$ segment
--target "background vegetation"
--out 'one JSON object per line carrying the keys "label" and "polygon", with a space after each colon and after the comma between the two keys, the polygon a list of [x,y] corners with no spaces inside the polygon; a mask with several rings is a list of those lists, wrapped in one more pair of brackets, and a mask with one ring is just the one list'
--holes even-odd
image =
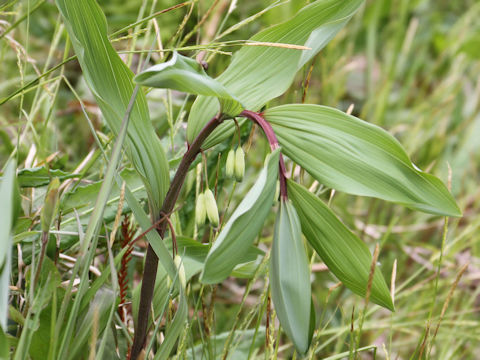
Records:
{"label": "background vegetation", "polygon": [[[316,188],[345,223],[373,249],[380,244],[379,267],[387,279],[393,278],[396,313],[371,304],[365,310],[365,301],[341,286],[312,253],[312,266],[314,273],[312,290],[318,323],[310,358],[333,358],[352,357],[355,349],[362,348],[358,358],[403,359],[423,357],[435,359],[477,359],[480,348],[479,288],[480,274],[479,202],[480,86],[480,4],[476,1],[381,0],[368,2],[322,52],[304,68],[287,94],[269,103],[302,102],[327,105],[346,111],[350,106],[353,114],[388,130],[399,139],[416,165],[448,183],[463,213],[463,218],[449,220],[411,210],[379,200],[351,196]],[[7,159],[16,159],[22,209],[14,230],[9,299],[8,341],[16,350],[16,358],[56,358],[53,351],[62,329],[56,327],[56,310],[64,297],[74,264],[85,255],[81,251],[81,240],[94,209],[94,205],[112,153],[114,138],[104,123],[75,59],[55,67],[72,55],[56,5],[50,1],[12,0],[0,4],[0,166],[5,174]],[[156,32],[160,36],[155,48],[192,47],[184,55],[194,56],[224,30],[234,27],[234,31],[218,41],[246,39],[261,29],[289,18],[307,2],[233,1],[197,1],[156,16],[155,20],[134,25],[138,20],[177,4],[173,1],[99,1],[105,12],[114,46],[136,73]],[[294,349],[282,333],[275,330],[275,320],[266,325],[266,313],[273,320],[266,295],[265,262],[246,272],[250,280],[229,279],[217,287],[202,286],[194,279],[188,289],[189,321],[177,347],[186,358],[221,357],[229,347],[229,357],[243,359],[249,356],[291,358]],[[99,351],[89,344],[104,344],[104,358],[125,358],[133,325],[132,306],[121,306],[118,314],[113,296],[128,303],[135,300],[146,242],[140,241],[110,276],[111,258],[121,258],[126,243],[140,233],[119,188],[114,187],[101,223],[97,249],[89,273],[78,279],[98,284],[83,301],[69,357],[86,358]],[[153,90],[148,95],[151,117],[173,167],[177,165],[185,140],[185,114],[193,99],[177,92]],[[269,147],[260,133],[245,128],[242,133],[247,145],[246,177],[237,187],[230,181],[218,184],[222,191],[220,203],[233,209],[253,183]],[[50,234],[43,274],[34,290],[31,269],[33,243],[37,263],[41,233],[40,215],[44,207],[48,182],[55,176],[61,179],[58,230]],[[179,213],[175,219],[177,233],[197,236],[193,215],[196,171],[188,178]],[[205,53],[209,75],[219,75],[230,61],[230,52],[239,48],[225,44]],[[124,156],[121,171],[138,200],[144,200],[147,194]],[[230,145],[229,140],[209,152],[208,170],[214,184],[217,153],[223,162]],[[258,242],[261,249],[269,250],[273,231],[273,215]],[[167,54],[156,51],[151,57],[155,63]],[[122,219],[115,221],[119,203],[124,206]],[[255,147],[249,147],[249,136],[255,136]],[[297,171],[293,177],[309,176]],[[110,249],[109,238],[115,239]]]}

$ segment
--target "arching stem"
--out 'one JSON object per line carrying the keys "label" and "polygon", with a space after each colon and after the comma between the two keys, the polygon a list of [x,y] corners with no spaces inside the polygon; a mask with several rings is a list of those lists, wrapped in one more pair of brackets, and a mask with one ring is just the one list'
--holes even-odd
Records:
{"label": "arching stem", "polygon": [[[263,117],[260,113],[252,112],[254,111],[245,110],[239,115],[248,118],[261,127],[266,136],[269,143],[272,151],[279,147],[279,143],[274,131],[271,125]],[[282,154],[280,154],[279,163],[279,170],[280,192],[280,196],[285,200],[288,198],[286,180],[287,176],[286,171],[284,160]]]}

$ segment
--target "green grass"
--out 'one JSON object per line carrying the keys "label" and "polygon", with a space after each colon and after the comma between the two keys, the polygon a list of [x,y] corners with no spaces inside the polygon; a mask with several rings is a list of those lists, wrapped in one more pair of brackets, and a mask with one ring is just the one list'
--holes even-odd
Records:
{"label": "green grass", "polygon": [[[294,178],[311,187],[367,245],[372,253],[378,242],[380,250],[376,271],[381,271],[389,284],[395,263],[395,313],[389,312],[341,287],[315,254],[309,253],[314,276],[312,293],[317,316],[317,328],[308,358],[410,359],[477,359],[480,333],[478,275],[480,271],[479,202],[480,74],[480,5],[475,2],[384,0],[368,1],[331,43],[301,70],[287,93],[267,104],[271,107],[293,101],[326,105],[345,111],[353,104],[353,114],[390,132],[400,141],[415,164],[448,184],[464,215],[461,219],[441,217],[422,213],[376,199],[348,195],[319,186],[308,174],[286,163]],[[147,198],[153,194],[131,168],[137,166],[125,149],[120,122],[112,134],[85,82],[57,9],[51,2],[21,0],[0,5],[0,159],[3,183],[8,177],[8,160],[16,160],[17,170],[41,167],[77,175],[61,179],[60,207],[50,232],[47,253],[37,285],[32,281],[40,256],[41,220],[47,185],[20,188],[21,212],[11,234],[12,247],[1,237],[1,256],[11,250],[11,272],[1,291],[10,285],[7,332],[0,334],[0,342],[8,339],[14,359],[99,358],[125,359],[132,337],[146,242],[137,241],[130,261],[122,268],[122,247],[126,226],[120,223],[126,217],[136,229],[135,238],[149,227]],[[179,326],[174,317],[180,305],[179,297],[167,298],[167,294],[179,291],[174,265],[169,256],[171,245],[149,232],[149,239],[170,261],[167,270],[159,270],[154,301],[155,322],[150,327],[156,334],[147,345],[156,352],[165,330],[179,333],[179,341],[169,340],[178,358],[215,358],[228,354],[232,358],[292,358],[294,347],[275,321],[266,278],[275,217],[272,213],[255,244],[268,255],[244,271],[250,279],[228,279],[218,286],[201,285],[196,257],[205,253],[206,248],[187,246],[189,238],[209,240],[214,230],[194,225],[194,201],[205,183],[219,189],[219,209],[226,209],[227,219],[254,183],[269,147],[261,134],[244,125],[240,134],[243,144],[253,138],[252,147],[246,146],[246,176],[241,184],[215,177],[236,137],[206,151],[207,162],[198,161],[189,173],[172,219],[181,252],[194,252],[185,265],[187,279],[191,279],[182,297],[188,305],[188,322]],[[238,2],[236,10],[227,15],[229,2],[220,1],[204,22],[200,22],[213,1],[195,2],[156,16],[154,21],[140,21],[176,3],[163,1],[101,1],[113,45],[135,74],[140,70],[153,44],[152,60],[159,63],[163,56],[154,37],[158,24],[163,48],[189,47],[181,53],[195,58],[198,50],[207,48],[208,75],[218,76],[230,62],[229,52],[239,49],[217,43],[247,38],[259,30],[292,16],[304,2],[285,3],[242,23],[273,3],[269,2]],[[185,122],[194,97],[168,90],[153,90],[146,93],[152,126],[161,139],[171,171],[179,165],[187,136]],[[118,277],[123,271],[128,282],[126,316],[123,320],[117,310],[120,299]],[[241,24],[235,31],[216,41],[216,35]],[[30,181],[37,172],[23,172],[19,176]],[[208,178],[202,178],[201,168],[207,168]],[[123,95],[125,109],[130,97]],[[128,190],[120,190],[124,180]]]}

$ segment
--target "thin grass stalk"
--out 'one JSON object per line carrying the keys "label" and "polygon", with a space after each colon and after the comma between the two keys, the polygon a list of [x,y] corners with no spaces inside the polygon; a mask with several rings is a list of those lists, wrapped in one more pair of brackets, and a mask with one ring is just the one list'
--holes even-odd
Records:
{"label": "thin grass stalk", "polygon": [[[196,317],[200,339],[200,340],[203,345],[204,341],[204,329],[201,322],[201,319],[198,313],[200,309],[200,308],[203,304],[203,294],[205,289],[205,285],[203,284],[202,284],[199,291],[198,300],[195,302],[194,313],[191,321],[193,322],[193,319]],[[194,345],[192,343],[192,349]]]}
{"label": "thin grass stalk", "polygon": [[[268,281],[265,285],[260,299],[261,299],[258,309],[254,307],[246,314],[245,318],[238,328],[239,331],[244,331],[248,329],[255,317],[255,315],[259,310],[258,320],[255,327],[255,332],[253,338],[252,336],[251,350],[254,351],[255,340],[258,334],[258,331],[261,324],[261,320],[266,310],[266,306],[268,301],[269,295],[269,286]],[[243,336],[239,336],[232,344],[229,351],[235,352],[235,349],[239,346]],[[258,266],[264,269],[267,263],[263,263]]]}
{"label": "thin grass stalk", "polygon": [[[140,8],[137,15],[137,22],[142,19],[143,16],[146,9],[147,3],[147,1],[143,0],[140,6]],[[130,50],[131,49],[135,49],[138,36],[135,36],[131,38]],[[130,54],[127,59],[126,63],[129,68],[133,68],[132,67],[133,54]],[[136,26],[134,30],[132,31],[137,34],[140,30],[140,26]],[[141,63],[142,59],[139,59],[139,67],[136,71],[140,70]],[[148,37],[148,30],[147,30],[146,37],[147,39]],[[149,28],[149,24],[147,24],[147,29]]]}
{"label": "thin grass stalk", "polygon": [[[24,21],[29,18],[32,13],[36,11],[44,2],[45,4],[45,0],[39,0],[33,7],[28,9],[27,13],[20,17],[16,22],[6,29],[5,29],[3,33],[0,34],[0,40]],[[29,3],[28,1],[28,5],[29,7]]]}
{"label": "thin grass stalk", "polygon": [[[69,57],[64,57],[63,61],[54,66],[38,76],[26,84],[22,85],[19,89],[16,90],[11,94],[1,99],[0,100],[0,106],[12,99],[16,97],[17,95],[22,94],[28,89],[35,85],[43,78],[47,76],[58,69],[62,67],[71,61],[77,59],[77,54]],[[147,17],[142,19],[119,30],[109,35],[109,39],[113,41],[116,36],[138,25],[140,25],[160,15],[168,12],[185,6],[192,2],[185,2],[173,6],[166,9],[161,10]],[[65,54],[68,54],[69,46],[67,44]],[[5,31],[0,36],[0,40],[6,33]],[[41,0],[42,3],[46,0]]]}
{"label": "thin grass stalk", "polygon": [[[111,276],[112,287],[113,295],[112,295],[116,300],[119,289],[118,275],[116,271],[114,258],[111,247],[111,245],[107,240],[107,247]],[[109,332],[108,325],[105,329],[95,358],[99,360],[104,358],[103,354],[106,346]],[[111,305],[109,316],[106,324],[111,324],[117,307],[116,305],[116,301],[112,301],[112,307]]]}
{"label": "thin grass stalk", "polygon": [[145,23],[155,18],[160,15],[173,10],[178,9],[192,3],[191,1],[187,1],[189,2],[185,2],[178,4],[174,5],[170,7],[156,12],[148,16],[137,21],[122,28],[109,35],[109,39],[113,39],[117,36],[123,33],[132,28],[136,27]]}
{"label": "thin grass stalk", "polygon": [[[367,285],[364,308],[362,312],[359,325],[357,341],[356,345],[356,349],[360,348],[360,341],[364,322],[370,298],[372,285],[375,272],[376,268],[376,264],[378,259],[379,253],[379,244],[377,243],[375,247],[375,250],[373,255],[372,260],[369,277]],[[357,351],[355,353],[355,360],[359,356]]]}
{"label": "thin grass stalk", "polygon": [[169,289],[168,294],[161,308],[161,310],[158,316],[155,316],[158,320],[153,330],[152,336],[145,350],[145,354],[149,354],[153,347],[155,341],[156,335],[158,332],[160,327],[161,321],[161,320],[164,316],[167,310],[168,306],[173,294],[173,292],[177,283],[178,275],[178,271],[177,274],[175,278],[173,279]]}
{"label": "thin grass stalk", "polygon": [[74,55],[63,60],[63,61],[56,65],[51,68],[26,84],[23,85],[18,89],[11,94],[6,97],[1,99],[0,101],[0,105],[2,105],[12,99],[16,97],[17,95],[22,94],[27,90],[36,84],[43,78],[47,76],[58,69],[63,67],[63,66],[71,61],[76,59],[77,57],[78,56]]}
{"label": "thin grass stalk", "polygon": [[[225,360],[228,356],[230,350],[232,349],[230,344],[232,340],[234,334],[237,329],[239,320],[240,320],[240,316],[243,310],[243,307],[252,287],[261,271],[265,267],[268,262],[270,257],[267,254],[257,268],[254,275],[252,279],[248,281],[244,294],[235,318],[234,323],[225,342],[222,353],[221,358]],[[267,298],[269,298],[269,292],[267,286],[266,293]]]}
{"label": "thin grass stalk", "polygon": [[250,346],[248,355],[248,359],[250,359],[255,349],[255,341],[258,334],[258,331],[261,325],[262,319],[266,311],[268,305],[267,304],[269,298],[268,297],[268,285],[266,282],[262,293],[262,295],[261,306],[255,327],[255,332],[252,338],[252,341]]}
{"label": "thin grass stalk", "polygon": [[426,324],[425,334],[425,338],[423,339],[422,344],[420,349],[419,358],[422,358],[428,339],[430,333],[431,321],[435,307],[438,295],[438,288],[441,269],[443,262],[444,253],[445,249],[445,245],[448,231],[448,217],[445,217],[444,221],[444,225],[442,235],[442,239],[439,258],[435,275],[434,293],[432,299],[431,305]]}
{"label": "thin grass stalk", "polygon": [[465,263],[462,267],[458,273],[452,285],[445,301],[443,305],[439,319],[434,331],[432,338],[430,341],[431,344],[429,349],[427,358],[430,358],[431,353],[433,348],[434,342],[441,324],[444,318],[446,311],[451,300],[453,296],[453,294],[460,281],[460,280],[464,273],[467,269],[469,265],[469,263]]}
{"label": "thin grass stalk", "polygon": [[[391,278],[391,294],[392,302],[395,306],[395,293],[396,289],[395,288],[397,272],[397,259],[395,259],[393,264]],[[390,317],[391,328],[390,328],[388,340],[388,351],[389,352],[385,351],[387,355],[389,353],[388,352],[392,353],[393,333],[393,329],[392,329],[394,322],[394,313],[392,313]]]}
{"label": "thin grass stalk", "polygon": [[352,311],[350,319],[350,330],[349,355],[349,360],[353,360],[353,353],[354,355],[356,341],[354,323],[355,325],[355,319],[354,321],[355,315],[355,304],[352,308]]}
{"label": "thin grass stalk", "polygon": [[45,284],[37,294],[32,302],[31,306],[29,307],[27,315],[25,319],[24,327],[17,345],[13,360],[23,360],[28,358],[29,350],[33,334],[34,324],[38,323],[40,318],[41,310],[36,308],[38,303],[42,301],[46,296],[46,295],[49,290],[48,284],[51,278],[49,274],[46,280]]}
{"label": "thin grass stalk", "polygon": [[92,332],[91,330],[90,347],[89,356],[88,360],[95,360],[96,356],[96,346],[98,335],[99,310],[97,306],[95,306],[93,311]]}
{"label": "thin grass stalk", "polygon": [[52,295],[52,308],[51,315],[49,345],[49,349],[47,359],[52,359],[51,355],[53,354],[54,340],[53,340],[55,336],[55,327],[57,315],[57,291],[54,291]]}
{"label": "thin grass stalk", "polygon": [[195,25],[193,29],[183,37],[182,41],[180,42],[179,46],[183,46],[186,42],[187,43],[190,38],[194,35],[207,19],[210,15],[211,13],[218,4],[220,0],[215,0],[212,4],[202,17]]}
{"label": "thin grass stalk", "polygon": [[38,282],[40,275],[43,263],[49,238],[49,232],[47,231],[42,231],[41,238],[41,244],[40,255],[36,269],[33,282],[33,289],[34,289]]}

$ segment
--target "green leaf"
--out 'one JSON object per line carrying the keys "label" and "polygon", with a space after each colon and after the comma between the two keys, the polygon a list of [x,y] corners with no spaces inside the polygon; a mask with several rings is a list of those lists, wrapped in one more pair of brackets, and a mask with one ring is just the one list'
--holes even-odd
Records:
{"label": "green leaf", "polygon": [[[263,42],[290,44],[310,47],[312,50],[301,50],[283,47],[263,46],[243,46],[234,56],[230,66],[216,79],[221,83],[233,94],[237,97],[246,108],[253,111],[259,110],[266,102],[283,94],[289,87],[293,81],[297,71],[323,48],[347,22],[363,2],[362,0],[319,0],[305,7],[290,20],[264,30],[249,39],[254,43]],[[187,137],[190,144],[205,124],[218,112],[218,105],[213,97],[199,97],[192,107],[188,122]],[[207,148],[219,143],[235,129],[231,122],[227,122],[214,131],[203,145]]]}
{"label": "green leaf", "polygon": [[313,300],[313,298],[311,298],[310,303],[310,310],[309,329],[308,337],[309,339],[309,346],[311,345],[311,341],[312,341],[316,326],[316,317],[315,308]]}
{"label": "green leaf", "polygon": [[255,260],[250,261],[238,264],[234,269],[230,275],[236,278],[250,279],[254,277],[256,272],[258,269],[264,257],[259,255]]}
{"label": "green leaf", "polygon": [[23,169],[18,172],[18,183],[20,187],[38,187],[48,185],[53,178],[58,177],[60,181],[78,176],[78,174],[73,174],[63,171],[59,169],[49,169],[45,167],[38,167],[34,168]]}
{"label": "green leaf", "polygon": [[[88,184],[79,186],[63,195],[60,206],[63,214],[70,212],[74,209],[78,210],[82,208],[86,208],[90,209],[94,207],[96,199],[101,188],[103,181],[98,181]],[[145,199],[146,195],[143,186],[142,178],[132,169],[127,169],[121,170],[120,175],[125,182],[127,186],[135,191],[135,197]],[[118,201],[113,201],[120,196],[120,190],[118,187],[114,187],[109,195],[108,204],[112,205],[112,209],[115,215],[118,208]]]}
{"label": "green leaf", "polygon": [[[187,282],[195,275],[199,273],[203,269],[203,265],[210,249],[210,244],[203,244],[193,239],[182,236],[176,236],[178,254],[182,257],[183,265],[185,269]],[[247,251],[238,259],[239,265],[232,271],[232,276],[241,277],[248,277],[252,275],[251,267],[257,268],[259,257],[263,258],[265,254],[263,251],[254,246],[250,246]],[[171,238],[164,239],[167,247],[171,252]]]}
{"label": "green leaf", "polygon": [[[110,128],[115,134],[119,133],[122,121],[134,89],[133,74],[120,58],[108,40],[107,35],[107,25],[105,17],[97,3],[93,0],[80,0],[74,1],[56,0],[57,5],[63,17],[69,35],[71,39],[86,81],[96,99],[105,120]],[[169,184],[168,162],[160,142],[150,121],[145,95],[140,91],[137,96],[131,113],[126,142],[127,153],[135,168],[143,178],[154,214],[158,215]]]}
{"label": "green leaf", "polygon": [[201,275],[201,282],[208,284],[217,283],[223,281],[241,261],[243,256],[249,249],[262,227],[271,207],[275,195],[278,172],[279,148],[271,153],[264,168],[261,172],[256,182],[234,212],[216,239],[205,261],[205,265]]}
{"label": "green leaf", "polygon": [[430,213],[449,216],[461,216],[461,212],[443,183],[437,178],[421,171],[413,165],[405,151],[396,139],[378,126],[373,125],[335,109],[323,106],[302,104],[277,106],[264,112],[265,119],[271,123],[285,154],[304,168],[321,183],[338,190],[351,194],[375,197],[402,204],[411,208]]}
{"label": "green leaf", "polygon": [[8,339],[5,333],[2,328],[1,326],[0,329],[0,360],[6,360],[10,359],[10,347]]}
{"label": "green leaf", "polygon": [[14,209],[15,169],[15,161],[11,161],[6,165],[3,177],[1,178],[0,187],[0,201],[2,205],[0,208],[0,272],[3,268],[5,259],[10,250],[11,244],[11,231],[14,221],[15,212]]}
{"label": "green leaf", "polygon": [[207,75],[202,66],[194,60],[174,52],[172,58],[168,61],[149,68],[137,75],[134,79],[136,83],[147,86],[158,88],[167,88],[198,95],[212,96],[218,98],[223,112],[231,116],[237,115],[244,109],[239,101],[232,95],[227,90],[221,83]]}
{"label": "green leaf", "polygon": [[11,266],[11,250],[12,244],[11,231],[15,217],[14,210],[15,169],[15,161],[10,161],[5,168],[6,169],[0,183],[0,256],[0,327],[7,332],[7,324],[9,300],[9,290]]}
{"label": "green leaf", "polygon": [[[333,274],[347,287],[355,293],[364,297],[366,293],[372,258],[367,246],[343,224],[327,206],[318,198],[303,187],[291,181],[288,181],[288,193],[298,213],[301,223],[302,230],[306,238]],[[393,311],[394,307],[389,291],[381,272],[378,268],[375,272],[371,290],[371,300],[376,303]]]}
{"label": "green leaf", "polygon": [[291,202],[281,200],[276,220],[273,244],[271,252],[270,279],[274,306],[281,325],[299,353],[303,354],[307,352],[311,341],[311,308],[311,292],[309,263],[302,240],[300,221],[296,211]]}

